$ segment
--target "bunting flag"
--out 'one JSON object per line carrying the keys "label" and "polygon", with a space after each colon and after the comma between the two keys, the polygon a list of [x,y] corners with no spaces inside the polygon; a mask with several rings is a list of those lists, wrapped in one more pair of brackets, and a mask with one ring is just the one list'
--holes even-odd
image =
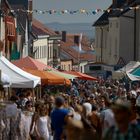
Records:
{"label": "bunting flag", "polygon": [[[28,14],[33,14],[31,13],[40,14],[48,14],[50,15],[55,14],[59,15],[68,14],[72,15],[77,14],[91,15],[95,15],[102,12],[108,12],[108,13],[112,11],[122,11],[122,12],[126,10],[132,10],[136,9],[136,10],[140,9],[140,6],[128,7],[127,6],[123,8],[109,8],[106,10],[98,8],[99,9],[88,10],[84,8],[80,9],[72,10],[65,9],[61,10],[49,9],[51,10],[40,10],[36,9],[32,10],[27,10],[21,9],[13,10],[9,11],[13,13],[24,12]],[[2,14],[4,14],[3,11]]]}

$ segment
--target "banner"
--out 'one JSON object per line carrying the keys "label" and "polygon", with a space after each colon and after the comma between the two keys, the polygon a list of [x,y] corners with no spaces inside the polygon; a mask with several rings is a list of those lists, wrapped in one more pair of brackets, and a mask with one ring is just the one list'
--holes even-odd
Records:
{"label": "banner", "polygon": [[15,41],[16,39],[16,33],[15,22],[14,18],[10,16],[6,16],[5,19],[5,30],[6,36],[9,41]]}

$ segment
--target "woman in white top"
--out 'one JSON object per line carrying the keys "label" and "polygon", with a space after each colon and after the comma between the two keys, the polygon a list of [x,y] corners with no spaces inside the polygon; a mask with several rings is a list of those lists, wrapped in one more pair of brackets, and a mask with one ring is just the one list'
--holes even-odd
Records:
{"label": "woman in white top", "polygon": [[48,107],[45,105],[41,105],[39,113],[39,117],[36,122],[36,127],[38,138],[42,140],[49,140],[50,134],[50,127],[51,129],[50,125],[51,127],[50,123],[50,119],[48,115]]}

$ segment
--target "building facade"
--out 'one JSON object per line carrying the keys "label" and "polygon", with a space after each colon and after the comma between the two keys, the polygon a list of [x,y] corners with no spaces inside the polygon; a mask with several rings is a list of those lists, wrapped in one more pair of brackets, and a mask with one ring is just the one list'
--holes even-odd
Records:
{"label": "building facade", "polygon": [[38,39],[37,40],[33,42],[33,46],[34,58],[45,64],[49,63],[48,62],[48,39],[49,35],[44,36],[46,35],[42,36],[38,36]]}
{"label": "building facade", "polygon": [[[140,22],[139,24],[140,18],[140,12],[139,8],[131,8],[128,7],[133,6],[131,7],[136,6],[132,4],[136,1],[135,0],[131,1],[119,1],[115,0],[114,2],[116,1],[115,6],[115,7],[113,3],[112,4],[109,8],[115,8],[122,7],[123,11],[119,10],[117,12],[115,11],[105,12],[94,24],[96,32],[96,51],[97,55],[96,56],[96,61],[98,62],[102,62],[111,65],[118,65],[120,58],[124,61],[123,62],[127,63],[132,60],[137,61],[135,60],[139,60],[140,48],[139,44]],[[139,3],[137,3],[137,7],[138,6],[139,6]],[[130,8],[126,10],[125,9]]]}
{"label": "building facade", "polygon": [[53,31],[48,28],[43,24],[37,20],[35,19],[33,20],[33,24],[32,26],[33,32],[36,37],[37,38],[33,40],[33,57],[46,64],[55,68],[59,66],[60,66],[60,45],[61,35],[57,34]]}
{"label": "building facade", "polygon": [[73,67],[73,64],[72,60],[61,60],[61,70],[68,71],[69,71],[73,70],[72,65]]}

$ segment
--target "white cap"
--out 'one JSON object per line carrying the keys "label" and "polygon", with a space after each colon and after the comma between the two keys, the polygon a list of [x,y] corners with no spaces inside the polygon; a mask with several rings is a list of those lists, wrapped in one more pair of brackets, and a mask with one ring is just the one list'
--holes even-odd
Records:
{"label": "white cap", "polygon": [[136,99],[137,95],[136,91],[132,90],[130,93],[134,96],[132,97],[135,97]]}
{"label": "white cap", "polygon": [[86,115],[87,115],[92,112],[92,105],[89,103],[87,102],[83,104],[83,108],[84,106],[86,110]]}

